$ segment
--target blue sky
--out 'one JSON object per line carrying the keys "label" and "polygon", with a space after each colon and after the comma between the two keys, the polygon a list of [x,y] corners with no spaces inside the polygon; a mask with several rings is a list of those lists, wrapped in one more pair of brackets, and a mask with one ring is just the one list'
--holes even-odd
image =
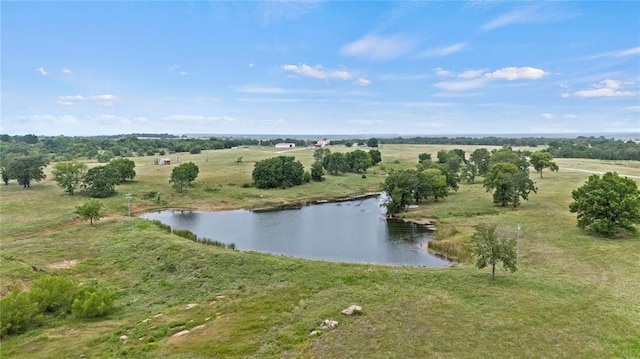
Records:
{"label": "blue sky", "polygon": [[73,136],[134,133],[297,134],[384,134],[419,135],[640,132],[640,1],[612,2],[515,2],[509,1],[425,2],[298,2],[288,1],[266,2],[125,2],[1,2],[1,133]]}

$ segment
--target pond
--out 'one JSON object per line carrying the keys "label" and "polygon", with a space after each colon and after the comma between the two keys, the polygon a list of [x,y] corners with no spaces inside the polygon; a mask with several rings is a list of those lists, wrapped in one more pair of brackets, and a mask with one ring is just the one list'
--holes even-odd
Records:
{"label": "pond", "polygon": [[220,211],[180,211],[170,210],[143,214],[142,218],[159,220],[175,229],[187,229],[201,237],[212,239],[227,244],[234,243],[237,250],[263,252],[324,261],[437,267],[450,266],[452,262],[427,252],[427,242],[432,239],[431,232],[425,228],[414,224],[387,220],[381,196],[363,199],[343,202],[308,205],[298,209],[258,212],[246,210]]}

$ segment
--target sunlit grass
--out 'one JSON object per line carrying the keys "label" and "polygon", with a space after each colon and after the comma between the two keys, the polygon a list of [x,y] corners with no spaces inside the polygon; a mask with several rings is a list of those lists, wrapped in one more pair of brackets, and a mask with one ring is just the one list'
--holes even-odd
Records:
{"label": "sunlit grass", "polygon": [[[498,357],[634,358],[640,356],[640,240],[637,235],[619,239],[596,238],[577,228],[574,214],[568,212],[571,190],[583,184],[590,173],[562,171],[562,167],[640,175],[637,163],[561,159],[559,173],[544,173],[544,179],[532,173],[538,192],[516,209],[495,206],[481,184],[462,185],[459,191],[436,203],[430,201],[403,216],[439,219],[451,230],[446,239],[467,246],[475,225],[485,222],[513,230],[520,224],[519,271],[514,274],[499,272],[496,280],[491,282],[489,273],[470,264],[438,269],[317,262],[285,257],[233,251],[192,242],[165,232],[145,220],[127,218],[125,193],[132,192],[134,211],[163,207],[216,208],[258,207],[302,200],[334,197],[379,190],[387,169],[414,167],[420,152],[435,153],[445,147],[386,145],[381,148],[385,170],[378,167],[369,170],[365,179],[358,175],[326,176],[328,180],[283,190],[259,190],[241,186],[250,181],[254,162],[279,154],[272,148],[229,149],[196,155],[180,154],[180,162],[194,161],[201,169],[195,186],[177,195],[168,182],[172,166],[154,166],[152,157],[135,157],[137,176],[133,182],[117,187],[118,196],[104,200],[111,214],[94,225],[76,221],[72,210],[86,199],[80,196],[69,196],[48,179],[25,190],[14,184],[0,187],[0,282],[3,295],[14,283],[26,288],[36,276],[59,274],[84,282],[98,282],[117,293],[117,310],[103,321],[81,321],[74,319],[50,323],[46,327],[2,340],[1,358],[101,357],[170,358],[198,357],[313,358],[475,358]],[[314,336],[310,335],[326,317],[340,322],[337,329]],[[364,306],[361,316],[345,317],[339,312],[353,303]],[[312,161],[313,150],[289,152],[308,166]],[[67,260],[76,263],[68,268],[54,268],[50,265]],[[157,191],[161,199],[142,199],[143,192]],[[188,335],[171,337],[182,330],[192,330]],[[354,150],[342,147],[331,150]]]}

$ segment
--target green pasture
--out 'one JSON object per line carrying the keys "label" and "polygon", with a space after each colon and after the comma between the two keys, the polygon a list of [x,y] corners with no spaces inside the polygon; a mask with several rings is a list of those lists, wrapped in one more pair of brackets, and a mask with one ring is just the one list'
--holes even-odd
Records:
{"label": "green pasture", "polygon": [[[293,155],[308,168],[313,161],[313,148],[281,152],[269,147],[242,148],[177,155],[180,163],[192,161],[201,169],[195,185],[179,195],[168,182],[177,154],[171,154],[172,165],[153,165],[153,157],[135,157],[137,176],[133,182],[117,186],[118,195],[104,200],[110,214],[93,225],[77,220],[73,210],[87,198],[67,195],[49,178],[25,190],[14,183],[0,187],[0,293],[5,296],[14,286],[28,291],[32,281],[42,276],[60,275],[85,283],[96,283],[117,293],[116,310],[106,318],[92,321],[67,317],[20,335],[1,339],[0,358],[441,358],[640,358],[640,237],[636,235],[613,239],[594,236],[577,229],[575,215],[568,211],[572,190],[583,184],[591,173],[566,168],[640,176],[640,165],[634,162],[573,159],[556,159],[560,172],[530,173],[539,191],[517,209],[496,207],[478,179],[475,184],[461,184],[460,189],[439,202],[427,202],[401,216],[409,218],[437,218],[441,223],[441,242],[470,253],[474,225],[493,222],[514,235],[520,224],[519,270],[513,274],[499,270],[496,281],[490,280],[490,269],[477,270],[472,262],[441,269],[318,262],[265,254],[240,252],[192,242],[165,232],[145,220],[127,217],[126,193],[131,193],[133,214],[160,208],[222,209],[263,207],[307,200],[326,199],[379,191],[388,170],[415,167],[419,153],[461,148],[469,153],[479,146],[386,145],[381,148],[383,162],[362,175],[325,176],[327,180],[282,190],[260,190],[248,186],[255,162],[272,156]],[[361,315],[345,317],[339,311],[355,303],[364,307]],[[334,330],[318,329],[324,318],[340,322]],[[354,151],[341,145],[331,151]]]}

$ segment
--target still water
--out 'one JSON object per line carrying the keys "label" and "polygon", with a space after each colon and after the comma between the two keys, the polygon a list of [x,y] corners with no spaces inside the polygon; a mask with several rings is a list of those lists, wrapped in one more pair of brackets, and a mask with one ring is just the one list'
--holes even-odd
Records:
{"label": "still water", "polygon": [[147,213],[140,217],[159,220],[175,229],[188,229],[199,237],[210,238],[226,244],[235,243],[237,250],[263,252],[304,258],[338,262],[349,262],[440,267],[449,265],[453,263],[427,252],[427,242],[432,238],[430,232],[419,226],[387,220],[381,197],[363,199],[337,203],[329,203],[304,206],[300,209],[256,213],[248,210],[220,211],[166,211]]}

